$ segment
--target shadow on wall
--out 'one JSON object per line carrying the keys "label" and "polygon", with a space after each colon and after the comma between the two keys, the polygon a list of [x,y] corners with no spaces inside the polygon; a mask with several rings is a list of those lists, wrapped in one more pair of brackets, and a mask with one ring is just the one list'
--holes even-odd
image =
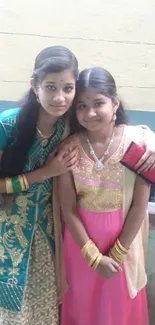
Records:
{"label": "shadow on wall", "polygon": [[15,108],[17,105],[17,103],[12,101],[0,101],[0,112],[1,112],[8,109]]}
{"label": "shadow on wall", "polygon": [[149,126],[155,133],[155,112],[141,111],[134,111],[128,110],[127,112],[129,119],[130,124],[136,125],[141,124]]}

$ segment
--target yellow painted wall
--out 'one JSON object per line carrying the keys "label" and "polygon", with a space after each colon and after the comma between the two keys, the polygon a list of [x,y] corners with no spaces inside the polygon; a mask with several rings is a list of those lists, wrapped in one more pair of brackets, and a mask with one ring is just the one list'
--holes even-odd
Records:
{"label": "yellow painted wall", "polygon": [[41,1],[37,0],[0,0],[0,100],[18,100],[27,88],[33,65],[34,58],[42,48],[52,45],[64,45],[70,48],[77,56],[79,60],[81,69],[85,67],[96,65],[101,65],[108,69],[115,76],[119,89],[120,94],[127,104],[129,108],[134,109],[155,111],[155,4],[154,0],[80,0],[45,0]]}

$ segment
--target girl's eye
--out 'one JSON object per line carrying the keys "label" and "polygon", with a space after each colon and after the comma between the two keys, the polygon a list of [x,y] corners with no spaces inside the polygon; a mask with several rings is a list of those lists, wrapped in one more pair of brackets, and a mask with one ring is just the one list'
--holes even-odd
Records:
{"label": "girl's eye", "polygon": [[81,104],[76,107],[78,108],[76,109],[81,110],[86,108],[86,105],[85,104]]}
{"label": "girl's eye", "polygon": [[56,89],[56,87],[51,85],[48,85],[46,86],[47,90],[51,91],[55,91]]}
{"label": "girl's eye", "polygon": [[95,105],[95,107],[100,107],[104,105],[104,102],[96,102]]}
{"label": "girl's eye", "polygon": [[73,89],[74,88],[70,86],[66,86],[64,89],[64,90],[66,93],[70,93]]}

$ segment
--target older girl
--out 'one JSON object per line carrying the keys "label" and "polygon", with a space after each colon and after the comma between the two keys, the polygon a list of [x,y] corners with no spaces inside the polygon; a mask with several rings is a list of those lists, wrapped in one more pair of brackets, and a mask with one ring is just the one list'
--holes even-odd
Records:
{"label": "older girl", "polygon": [[[0,325],[25,325],[29,324],[36,325],[58,325],[58,293],[60,277],[55,271],[54,264],[54,256],[56,252],[56,265],[60,266],[57,256],[61,239],[60,229],[54,225],[52,200],[53,184],[53,177],[61,174],[72,168],[76,162],[76,150],[74,149],[68,154],[62,149],[56,157],[53,153],[56,147],[67,134],[67,113],[75,96],[75,84],[78,74],[78,64],[74,55],[66,48],[60,46],[47,48],[40,52],[36,59],[31,81],[31,88],[18,109],[13,109],[0,114],[0,154],[1,158],[0,175],[0,192],[5,194],[1,196],[0,219]],[[61,271],[58,266],[57,271]]]}

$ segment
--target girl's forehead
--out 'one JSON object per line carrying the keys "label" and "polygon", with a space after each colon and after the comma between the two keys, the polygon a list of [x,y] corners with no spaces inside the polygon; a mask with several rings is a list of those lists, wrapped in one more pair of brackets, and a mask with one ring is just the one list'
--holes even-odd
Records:
{"label": "girl's forehead", "polygon": [[93,99],[102,98],[106,97],[102,94],[100,89],[96,89],[90,88],[91,89],[87,89],[82,92],[78,95],[78,100],[79,98],[81,99],[86,100]]}
{"label": "girl's forehead", "polygon": [[65,70],[60,72],[48,73],[45,77],[43,81],[44,82],[49,82],[62,83],[60,84],[67,83],[75,83],[75,79],[71,70],[67,69],[69,70]]}

